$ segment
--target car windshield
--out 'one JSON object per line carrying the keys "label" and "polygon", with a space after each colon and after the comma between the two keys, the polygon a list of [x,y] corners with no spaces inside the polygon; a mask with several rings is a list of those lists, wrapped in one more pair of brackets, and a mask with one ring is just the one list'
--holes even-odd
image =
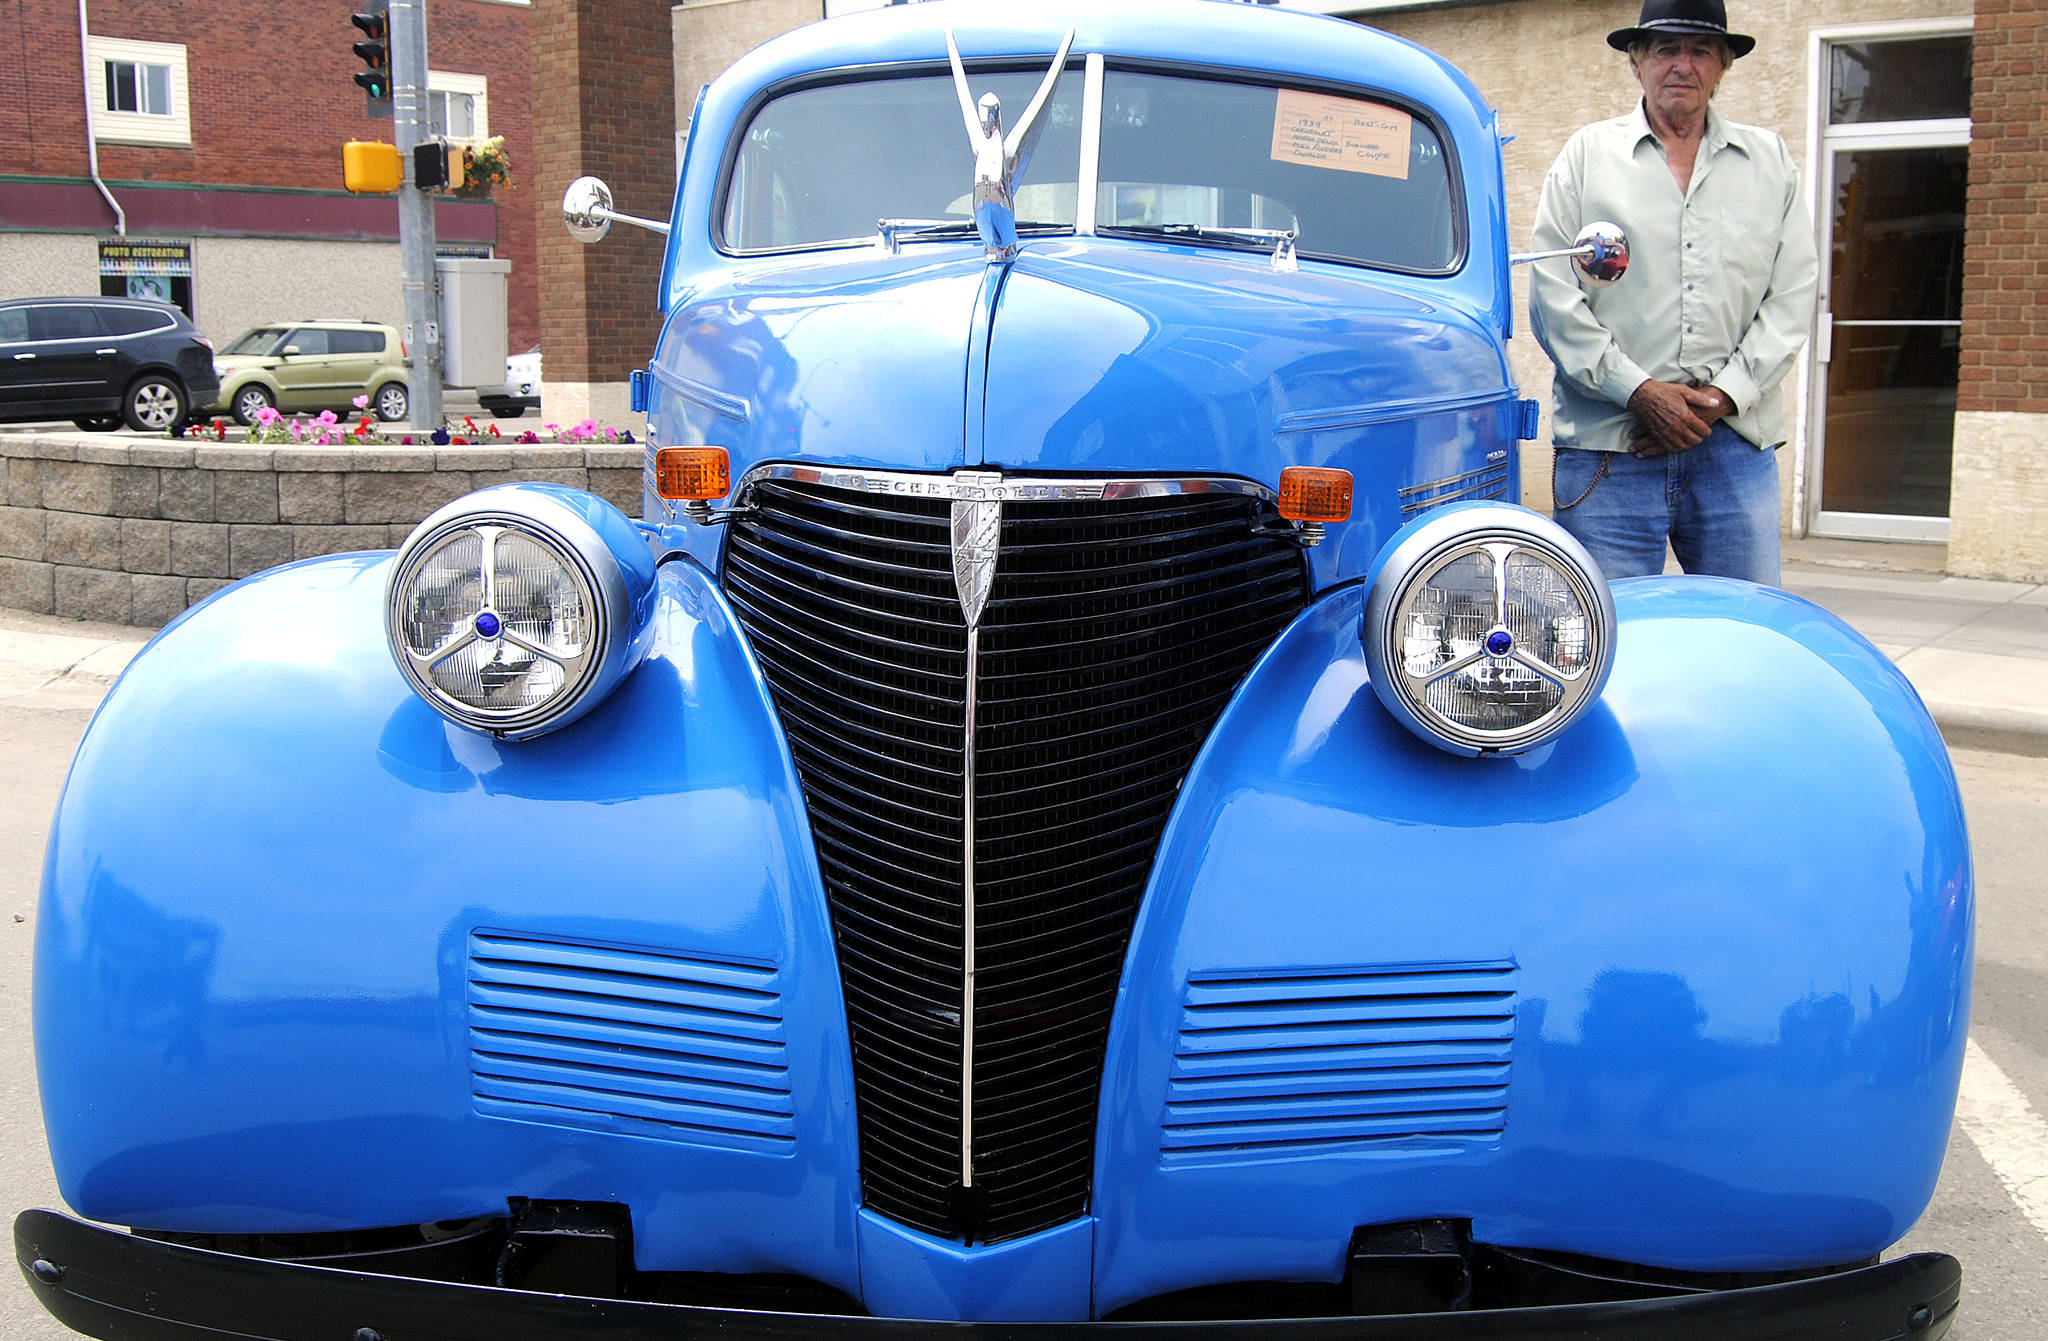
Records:
{"label": "car windshield", "polygon": [[235,339],[221,352],[226,355],[256,354],[260,355],[273,353],[285,334],[284,327],[263,327],[251,329]]}
{"label": "car windshield", "polygon": [[[1438,132],[1414,113],[1368,96],[1113,69],[1105,77],[1096,187],[1085,229],[1115,235],[1168,237],[1197,245],[1272,248],[1274,231],[1293,231],[1301,254],[1428,273],[1454,269],[1463,246],[1450,164]],[[723,207],[723,243],[732,252],[760,252],[871,240],[881,219],[921,223],[970,220],[973,158],[951,77],[944,75],[850,81],[799,89],[766,103],[746,129]],[[1048,123],[1015,193],[1019,227],[1076,228],[1082,141],[1082,75],[1069,68],[1047,110]],[[1028,104],[1042,71],[977,71],[968,74],[975,95],[995,91],[1011,124]],[[958,237],[956,228],[926,234]]]}

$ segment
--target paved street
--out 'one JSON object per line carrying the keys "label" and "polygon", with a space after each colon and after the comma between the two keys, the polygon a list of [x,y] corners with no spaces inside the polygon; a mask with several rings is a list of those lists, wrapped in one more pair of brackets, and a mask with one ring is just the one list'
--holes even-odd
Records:
{"label": "paved street", "polygon": [[[1963,1107],[1933,1207],[1901,1249],[1936,1248],[1958,1254],[1967,1271],[1960,1341],[2035,1341],[2048,1333],[2048,1046],[2048,865],[2040,860],[2040,835],[2048,820],[2048,765],[2039,737],[1990,730],[2002,721],[2010,727],[2019,685],[2048,686],[2048,638],[2039,637],[2039,591],[1954,582],[1931,573],[1827,566],[1825,550],[1809,550],[1788,583],[1839,606],[1910,671],[1915,656],[1940,652],[1922,691],[1967,732],[1988,732],[2008,749],[1956,751],[1978,866],[1980,917],[1972,1055],[1965,1074]],[[0,1008],[8,1025],[0,1041],[0,1210],[58,1203],[41,1136],[28,1029],[29,970],[41,852],[54,799],[92,708],[146,631],[64,622],[0,612],[0,755],[9,762],[9,804],[0,810]],[[52,1341],[71,1335],[44,1315],[12,1272],[0,1287],[0,1339]],[[1985,716],[1970,716],[1970,676],[2020,677],[1986,689]],[[1973,662],[1956,645],[1975,636],[1995,661]]]}

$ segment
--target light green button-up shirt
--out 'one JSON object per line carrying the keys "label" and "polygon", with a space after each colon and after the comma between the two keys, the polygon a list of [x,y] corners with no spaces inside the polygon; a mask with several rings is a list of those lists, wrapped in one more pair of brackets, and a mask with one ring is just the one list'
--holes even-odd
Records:
{"label": "light green button-up shirt", "polygon": [[1711,107],[1689,188],[1682,196],[1640,102],[1629,114],[1581,128],[1569,141],[1545,179],[1533,239],[1534,250],[1569,246],[1582,225],[1601,219],[1619,223],[1630,241],[1630,261],[1626,276],[1607,288],[1588,290],[1567,257],[1532,263],[1532,331],[1555,365],[1552,427],[1555,446],[1625,451],[1633,420],[1624,405],[1645,379],[1713,385],[1727,394],[1737,409],[1725,422],[1758,447],[1776,447],[1788,438],[1780,386],[1811,329],[1817,266],[1811,220],[1800,196],[1797,170],[1781,137],[1767,129],[1724,121]]}

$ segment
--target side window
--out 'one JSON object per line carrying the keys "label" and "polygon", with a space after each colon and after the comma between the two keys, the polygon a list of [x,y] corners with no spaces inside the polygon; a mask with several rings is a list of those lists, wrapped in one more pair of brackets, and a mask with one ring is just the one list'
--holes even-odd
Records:
{"label": "side window", "polygon": [[25,342],[28,338],[27,309],[19,306],[9,308],[0,308],[0,343],[12,343]]}
{"label": "side window", "polygon": [[287,346],[296,346],[298,356],[324,356],[330,352],[329,333],[323,329],[304,328],[292,330],[284,342]]}
{"label": "side window", "polygon": [[87,71],[92,84],[93,135],[96,140],[142,144],[189,147],[192,143],[186,46],[179,44],[90,36],[87,41]]}
{"label": "side window", "polygon": [[120,307],[102,307],[97,309],[102,324],[107,333],[114,335],[129,335],[168,328],[173,324],[165,314],[144,309]]}
{"label": "side window", "polygon": [[94,309],[81,303],[29,308],[29,338],[38,341],[48,341],[99,338],[103,332]]}
{"label": "side window", "polygon": [[347,330],[328,331],[329,350],[335,354],[366,354],[379,352],[385,347],[382,332]]}

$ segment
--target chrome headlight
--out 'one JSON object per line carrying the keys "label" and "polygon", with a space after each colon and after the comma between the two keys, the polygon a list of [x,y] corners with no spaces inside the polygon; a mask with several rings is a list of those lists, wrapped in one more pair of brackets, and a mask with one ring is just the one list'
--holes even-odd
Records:
{"label": "chrome headlight", "polygon": [[650,551],[631,522],[610,505],[584,492],[546,485],[506,485],[479,491],[438,510],[417,527],[395,556],[386,601],[387,635],[396,664],[415,690],[441,713],[461,725],[512,738],[527,738],[563,725],[597,704],[639,660],[650,624],[655,571]]}
{"label": "chrome headlight", "polygon": [[1362,634],[1373,689],[1389,711],[1418,736],[1441,749],[1464,755],[1521,752],[1558,736],[1599,697],[1613,660],[1615,616],[1611,592],[1592,558],[1576,540],[1547,518],[1513,505],[1481,503],[1444,508],[1398,532],[1381,556],[1370,588]]}

